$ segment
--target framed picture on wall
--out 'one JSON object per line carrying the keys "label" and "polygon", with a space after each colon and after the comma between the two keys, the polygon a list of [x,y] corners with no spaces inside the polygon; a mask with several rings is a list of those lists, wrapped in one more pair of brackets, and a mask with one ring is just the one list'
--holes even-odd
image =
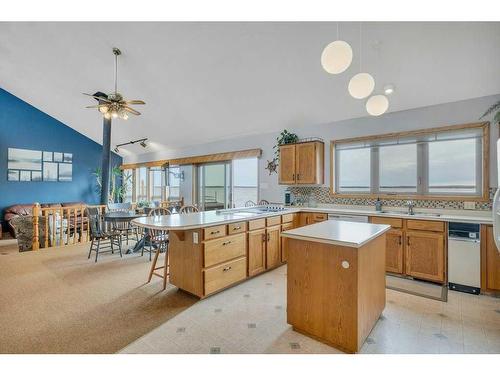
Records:
{"label": "framed picture on wall", "polygon": [[19,171],[17,170],[9,170],[8,173],[8,181],[19,181]]}
{"label": "framed picture on wall", "polygon": [[27,171],[21,170],[20,173],[19,181],[27,182],[31,181],[31,171]]}
{"label": "framed picture on wall", "polygon": [[44,162],[43,165],[43,180],[46,181],[58,181],[58,163],[50,162]]}
{"label": "framed picture on wall", "polygon": [[42,181],[42,172],[40,171],[31,171],[31,181],[37,182]]}
{"label": "framed picture on wall", "polygon": [[12,148],[8,148],[8,169],[27,170],[42,170],[42,152],[34,150]]}
{"label": "framed picture on wall", "polygon": [[63,162],[68,163],[72,163],[72,153],[64,153],[63,158]]}
{"label": "framed picture on wall", "polygon": [[43,161],[46,162],[46,161],[48,162],[52,162],[53,160],[53,152],[43,151]]}
{"label": "framed picture on wall", "polygon": [[68,163],[60,163],[59,166],[59,181],[63,182],[72,181],[72,164]]}
{"label": "framed picture on wall", "polygon": [[62,162],[63,160],[63,153],[59,152],[54,152],[53,155],[53,161],[56,162]]}

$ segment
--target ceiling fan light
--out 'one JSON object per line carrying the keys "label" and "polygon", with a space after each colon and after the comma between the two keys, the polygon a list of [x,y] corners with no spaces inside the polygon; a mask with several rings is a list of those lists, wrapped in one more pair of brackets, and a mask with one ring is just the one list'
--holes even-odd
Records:
{"label": "ceiling fan light", "polygon": [[129,117],[127,113],[125,112],[124,111],[121,115],[121,117],[123,120],[127,120]]}
{"label": "ceiling fan light", "polygon": [[117,118],[118,117],[118,113],[116,111],[112,111],[111,113],[111,117],[113,118]]}
{"label": "ceiling fan light", "polygon": [[354,75],[349,82],[348,86],[348,90],[351,96],[357,99],[363,99],[369,96],[373,91],[375,86],[375,82],[373,77],[368,73],[359,73]]}
{"label": "ceiling fan light", "polygon": [[321,58],[321,63],[324,70],[331,74],[338,74],[343,72],[351,65],[353,54],[351,46],[347,42],[340,40],[336,40],[325,47],[322,53]]}
{"label": "ceiling fan light", "polygon": [[371,97],[370,97],[366,103],[366,108],[368,113],[373,116],[379,116],[386,112],[389,106],[389,102],[386,96],[384,95],[375,95]]}
{"label": "ceiling fan light", "polygon": [[111,113],[110,112],[106,112],[104,115],[105,118],[107,119],[111,119]]}
{"label": "ceiling fan light", "polygon": [[100,112],[104,114],[108,112],[109,110],[108,106],[104,105],[105,106],[100,106],[99,109]]}

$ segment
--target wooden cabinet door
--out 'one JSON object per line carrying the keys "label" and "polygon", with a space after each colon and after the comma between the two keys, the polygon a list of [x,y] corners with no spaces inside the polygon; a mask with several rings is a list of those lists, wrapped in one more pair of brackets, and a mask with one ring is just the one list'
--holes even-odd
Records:
{"label": "wooden cabinet door", "polygon": [[266,233],[265,229],[256,230],[248,232],[248,275],[252,276],[262,272],[265,270],[266,263]]}
{"label": "wooden cabinet door", "polygon": [[[287,249],[287,238],[282,237],[281,240],[281,261],[282,263],[286,262],[288,258]],[[281,229],[283,231],[289,230],[294,228],[293,222],[289,222],[289,223],[282,224]]]}
{"label": "wooden cabinet door", "polygon": [[280,239],[280,225],[272,227],[268,227],[266,231],[266,241],[267,239],[266,248],[266,268],[272,268],[280,264],[280,250],[281,246]]}
{"label": "wooden cabinet door", "polygon": [[493,227],[488,225],[486,229],[487,235],[486,242],[485,267],[482,271],[486,273],[485,278],[486,284],[486,288],[490,290],[500,290],[500,254],[497,249],[496,245],[494,241]]}
{"label": "wooden cabinet door", "polygon": [[406,274],[414,277],[431,281],[444,282],[444,236],[440,233],[421,231],[408,231],[406,235]]}
{"label": "wooden cabinet door", "polygon": [[296,145],[294,144],[292,145],[284,145],[279,147],[280,152],[279,171],[279,184],[296,184]]}
{"label": "wooden cabinet door", "polygon": [[392,229],[387,232],[386,237],[386,271],[389,272],[401,274],[403,273],[403,230]]}
{"label": "wooden cabinet door", "polygon": [[313,215],[310,213],[304,212],[300,212],[299,215],[299,221],[298,219],[299,225],[298,223],[299,227],[300,227],[308,225],[313,224]]}
{"label": "wooden cabinet door", "polygon": [[296,182],[299,184],[316,184],[316,143],[312,142],[308,142],[306,143],[300,143],[296,145]]}

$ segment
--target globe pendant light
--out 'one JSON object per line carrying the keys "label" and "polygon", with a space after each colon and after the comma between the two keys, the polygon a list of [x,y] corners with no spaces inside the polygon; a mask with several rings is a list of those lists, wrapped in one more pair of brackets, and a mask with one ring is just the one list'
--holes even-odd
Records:
{"label": "globe pendant light", "polygon": [[357,99],[363,99],[369,96],[373,91],[375,87],[375,82],[373,77],[368,73],[362,73],[362,25],[360,22],[359,27],[359,71],[361,72],[353,76],[349,82],[348,86],[348,90],[351,96]]}
{"label": "globe pendant light", "polygon": [[353,54],[351,46],[346,42],[338,39],[339,37],[339,28],[337,23],[337,40],[327,45],[324,49],[321,56],[321,63],[324,70],[331,74],[339,74],[345,71],[351,65]]}
{"label": "globe pendant light", "polygon": [[348,89],[351,96],[357,99],[363,99],[369,96],[373,91],[375,86],[375,82],[373,77],[368,73],[359,73],[353,76],[349,82]]}
{"label": "globe pendant light", "polygon": [[379,116],[386,112],[389,106],[389,102],[386,96],[384,95],[375,95],[370,97],[366,103],[366,108],[368,113],[373,116]]}

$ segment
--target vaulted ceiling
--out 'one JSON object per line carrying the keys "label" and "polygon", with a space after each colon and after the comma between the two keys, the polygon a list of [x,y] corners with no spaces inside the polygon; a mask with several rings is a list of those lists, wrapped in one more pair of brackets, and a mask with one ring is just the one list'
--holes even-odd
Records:
{"label": "vaulted ceiling", "polygon": [[[94,103],[91,98],[83,96],[82,92],[113,91],[113,62],[112,47],[117,46],[124,52],[119,61],[119,91],[128,99],[143,99],[148,105],[138,108],[143,114],[125,121],[117,120],[113,123],[113,145],[139,138],[148,137],[166,148],[188,146],[226,138],[352,118],[367,116],[363,101],[348,96],[347,85],[350,77],[359,72],[359,56],[360,46],[359,23],[340,23],[340,37],[352,45],[354,53],[353,63],[345,73],[335,76],[327,74],[319,64],[323,46],[336,39],[336,23],[111,23],[0,23],[0,86],[10,92],[98,142],[102,140],[102,120],[97,111],[83,108]],[[500,23],[396,23],[382,22],[362,24],[362,69],[372,74],[376,81],[376,91],[381,92],[384,84],[392,83],[397,91],[390,98],[390,112],[500,93]],[[134,152],[144,152],[138,145]]]}

